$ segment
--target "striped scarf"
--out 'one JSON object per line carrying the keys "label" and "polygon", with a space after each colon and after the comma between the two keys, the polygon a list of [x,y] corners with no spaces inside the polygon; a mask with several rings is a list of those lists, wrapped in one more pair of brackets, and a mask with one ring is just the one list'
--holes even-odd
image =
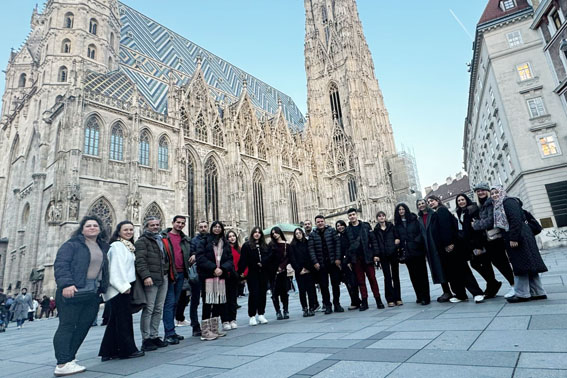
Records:
{"label": "striped scarf", "polygon": [[[226,303],[226,289],[225,280],[218,277],[211,278],[207,278],[205,281],[205,303],[210,304],[221,304]],[[215,258],[216,268],[220,268],[220,262],[222,257],[223,251],[223,240],[224,239],[220,238],[217,244],[213,244],[213,249]]]}

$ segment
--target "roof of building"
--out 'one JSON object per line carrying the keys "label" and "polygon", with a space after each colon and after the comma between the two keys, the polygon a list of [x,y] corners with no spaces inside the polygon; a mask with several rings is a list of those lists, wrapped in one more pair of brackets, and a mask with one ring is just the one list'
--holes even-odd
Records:
{"label": "roof of building", "polygon": [[183,37],[126,5],[119,3],[121,25],[120,68],[136,85],[139,92],[155,111],[162,113],[167,112],[167,94],[170,81],[178,85],[183,85],[189,82],[200,60],[205,79],[210,87],[212,98],[219,101],[233,102],[240,97],[243,87],[243,79],[247,82],[246,89],[251,100],[255,106],[269,113],[276,113],[280,99],[286,120],[296,128],[303,129],[305,118],[290,97]]}
{"label": "roof of building", "polygon": [[449,184],[444,184],[440,185],[437,189],[430,192],[426,193],[427,196],[434,195],[438,196],[444,201],[453,198],[459,194],[469,192],[471,191],[471,189],[468,175],[464,175],[461,179],[455,179]]}
{"label": "roof of building", "polygon": [[501,3],[507,1],[505,0],[489,0],[489,1],[478,23],[478,25],[484,24],[488,22],[494,21],[500,18],[511,15],[531,6],[526,0],[508,0],[509,1],[514,1],[515,5],[513,8],[504,11],[501,7]]}

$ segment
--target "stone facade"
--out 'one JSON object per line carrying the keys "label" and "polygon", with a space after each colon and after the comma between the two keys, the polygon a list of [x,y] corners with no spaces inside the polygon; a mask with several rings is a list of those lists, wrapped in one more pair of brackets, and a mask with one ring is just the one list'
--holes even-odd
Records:
{"label": "stone facade", "polygon": [[464,163],[472,184],[482,181],[503,185],[512,196],[518,196],[523,200],[525,208],[531,211],[547,229],[540,236],[545,247],[565,243],[566,239],[561,237],[562,227],[567,226],[567,215],[563,213],[567,201],[555,195],[567,186],[567,116],[560,99],[554,92],[556,84],[552,70],[542,49],[545,43],[540,33],[531,29],[534,13],[532,6],[525,0],[504,1],[490,0],[477,28],[471,72],[469,102],[464,135]]}
{"label": "stone facade", "polygon": [[[220,220],[244,237],[255,224],[264,228],[282,222],[297,224],[320,213],[346,219],[345,211],[352,206],[362,209],[364,217],[369,218],[380,209],[391,209],[395,199],[387,161],[396,155],[392,131],[373,70],[373,65],[354,2],[306,1],[306,59],[310,119],[306,121],[289,97],[114,0],[86,2],[75,0],[49,0],[43,12],[33,11],[31,33],[21,50],[13,53],[6,69],[6,88],[3,98],[0,146],[5,153],[0,158],[0,216],[5,219],[0,226],[1,256],[0,280],[8,293],[25,286],[38,293],[54,292],[53,263],[58,248],[70,235],[84,215],[95,214],[102,218],[109,233],[120,220],[132,219],[138,233],[145,217],[155,214],[168,224],[173,214],[187,215],[189,233],[194,232],[198,220]],[[322,25],[331,25],[332,41],[321,47]],[[330,87],[336,88],[335,108],[329,107]],[[321,20],[323,6],[327,8],[329,22]],[[353,50],[363,53],[354,59]]]}

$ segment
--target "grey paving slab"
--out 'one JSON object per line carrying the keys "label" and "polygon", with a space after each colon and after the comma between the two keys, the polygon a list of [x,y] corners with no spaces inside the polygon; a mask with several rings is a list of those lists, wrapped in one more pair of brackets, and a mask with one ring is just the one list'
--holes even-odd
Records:
{"label": "grey paving slab", "polygon": [[368,337],[367,339],[371,339],[378,340],[382,339],[394,333],[395,332],[385,331],[381,331]]}
{"label": "grey paving slab", "polygon": [[487,328],[487,330],[527,330],[531,320],[531,316],[508,316],[504,317],[496,317],[490,324]]}
{"label": "grey paving slab", "polygon": [[281,377],[288,377],[301,371],[324,359],[329,355],[315,354],[285,353],[277,352],[263,358],[254,361],[236,368],[219,375],[219,377],[246,378],[250,378],[252,372],[261,372],[264,377],[276,378]]}
{"label": "grey paving slab", "polygon": [[513,377],[516,378],[563,378],[567,377],[567,370],[561,370],[539,369],[535,369],[517,368]]}
{"label": "grey paving slab", "polygon": [[375,343],[376,340],[370,339],[365,339],[367,340],[362,340],[350,346],[350,348],[365,348],[374,343]]}
{"label": "grey paving slab", "polygon": [[410,318],[413,320],[421,320],[434,319],[440,315],[446,312],[446,310],[437,310],[433,311],[424,311],[414,315]]}
{"label": "grey paving slab", "polygon": [[513,304],[508,305],[501,311],[500,316],[510,316],[533,315],[542,315],[546,314],[550,315],[555,314],[567,314],[567,304],[561,304],[545,303],[545,301],[537,301],[530,304],[523,305]]}
{"label": "grey paving slab", "polygon": [[567,329],[567,314],[561,314],[559,315],[535,315],[531,317],[531,321],[529,325],[529,330],[560,329]]}
{"label": "grey paving slab", "polygon": [[567,330],[528,330],[524,331],[518,330],[512,331],[487,331],[480,335],[477,341],[472,345],[471,350],[477,350],[510,351],[545,352],[567,352]]}
{"label": "grey paving slab", "polygon": [[180,377],[181,378],[196,378],[215,377],[220,375],[225,372],[229,371],[228,369],[212,368],[201,368],[201,369],[193,371]]}
{"label": "grey paving slab", "polygon": [[384,338],[388,340],[391,339],[395,339],[400,340],[407,339],[418,340],[416,339],[431,340],[436,338],[443,333],[440,331],[416,331],[414,332],[394,332],[390,335]]}
{"label": "grey paving slab", "polygon": [[298,372],[295,376],[301,376],[299,375],[307,376],[311,376],[315,375],[328,368],[336,364],[337,362],[338,361],[328,360],[322,360]]}
{"label": "grey paving slab", "polygon": [[465,321],[458,319],[443,319],[421,320],[407,320],[397,325],[388,328],[388,331],[432,331],[437,330],[442,331],[455,330],[459,331],[474,330],[484,330],[492,320],[491,318],[472,318]]}
{"label": "grey paving slab", "polygon": [[349,333],[342,338],[343,339],[359,340],[366,339],[370,336],[374,335],[382,331],[386,330],[389,326],[375,326],[371,327],[364,327],[361,329],[355,332]]}
{"label": "grey paving slab", "polygon": [[222,355],[207,355],[207,357],[194,362],[190,364],[192,366],[203,367],[222,368],[231,369],[255,360],[258,358],[256,357],[244,356]]}
{"label": "grey paving slab", "polygon": [[226,337],[222,339],[214,341],[218,345],[229,346],[236,346],[234,347],[250,345],[259,341],[266,340],[279,335],[281,333],[244,333],[235,337],[229,337],[231,338]]}
{"label": "grey paving slab", "polygon": [[408,349],[388,349],[377,352],[376,349],[370,349],[347,349],[328,357],[328,359],[350,361],[363,361],[386,362],[403,362],[410,358],[414,354],[419,350],[416,349],[412,350]]}
{"label": "grey paving slab", "polygon": [[347,332],[333,332],[331,333],[327,333],[319,336],[314,339],[321,339],[336,340],[348,335],[350,334]]}
{"label": "grey paving slab", "polygon": [[389,373],[400,365],[396,363],[382,362],[352,361],[341,361],[315,375],[314,377],[329,378],[335,377],[340,378],[344,377],[351,378],[359,377],[366,378],[378,378],[387,377]]}
{"label": "grey paving slab", "polygon": [[134,374],[130,375],[130,377],[141,378],[168,377],[177,378],[202,369],[199,367],[184,366],[178,365],[166,364],[163,364],[138,372]]}
{"label": "grey paving slab", "polygon": [[484,311],[481,311],[477,312],[468,312],[464,313],[450,312],[446,312],[436,317],[436,319],[457,319],[476,318],[480,318],[485,317],[492,318],[496,316],[498,312],[494,311],[489,311],[491,312]]}
{"label": "grey paving slab", "polygon": [[470,347],[477,339],[481,333],[481,331],[445,331],[441,335],[426,346],[425,349],[452,350],[468,350]]}
{"label": "grey paving slab", "polygon": [[329,355],[342,352],[344,350],[343,348],[323,347],[314,347],[316,348],[312,348],[307,352],[310,353],[316,353],[329,354]]}
{"label": "grey paving slab", "polygon": [[285,348],[293,346],[307,340],[311,339],[320,335],[319,333],[293,333],[289,334],[284,334],[243,347],[233,349],[227,352],[228,354],[250,356],[265,356]]}
{"label": "grey paving slab", "polygon": [[392,372],[387,378],[427,377],[444,378],[511,378],[513,373],[513,368],[506,368],[473,366],[451,365],[423,364],[407,363],[401,365]]}
{"label": "grey paving slab", "polygon": [[536,353],[522,352],[519,359],[517,367],[522,368],[531,368],[554,369],[563,369],[567,370],[567,353]]}
{"label": "grey paving slab", "polygon": [[431,342],[431,340],[417,339],[419,340],[403,339],[402,340],[396,339],[384,339],[376,341],[367,348],[384,349],[421,349]]}
{"label": "grey paving slab", "polygon": [[357,343],[357,340],[351,340],[345,339],[335,340],[315,339],[311,339],[294,345],[294,347],[328,347],[343,348],[347,348],[356,343]]}
{"label": "grey paving slab", "polygon": [[495,352],[475,351],[453,350],[429,350],[425,349],[420,351],[411,357],[407,362],[414,363],[420,363],[448,365],[461,365],[482,366],[505,367],[515,367],[518,359],[519,352]]}
{"label": "grey paving slab", "polygon": [[282,349],[278,352],[296,353],[308,353],[312,348],[304,347],[306,348],[293,347],[289,347],[287,348]]}

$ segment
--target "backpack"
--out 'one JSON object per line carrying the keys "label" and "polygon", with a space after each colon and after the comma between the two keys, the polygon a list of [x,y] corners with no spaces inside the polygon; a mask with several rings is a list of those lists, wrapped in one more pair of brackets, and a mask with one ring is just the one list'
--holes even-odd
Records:
{"label": "backpack", "polygon": [[524,218],[525,218],[525,222],[530,228],[534,236],[539,234],[542,232],[543,228],[540,224],[530,212],[526,210],[523,210]]}

